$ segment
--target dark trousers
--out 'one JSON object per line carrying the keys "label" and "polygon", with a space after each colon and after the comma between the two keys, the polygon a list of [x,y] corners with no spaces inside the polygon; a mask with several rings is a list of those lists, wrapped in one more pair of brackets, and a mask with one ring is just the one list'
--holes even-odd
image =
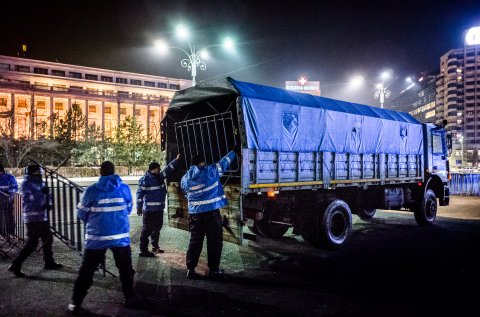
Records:
{"label": "dark trousers", "polygon": [[[107,249],[85,249],[82,264],[79,271],[79,274],[74,284],[72,300],[75,305],[80,306],[89,289],[93,282],[93,276],[95,272],[104,258]],[[124,247],[114,247],[110,248],[113,254],[116,266],[118,269],[122,286],[122,290],[124,294],[125,298],[131,298],[133,295],[133,281],[135,272],[132,266],[131,246],[126,246]]]}
{"label": "dark trousers", "polygon": [[38,240],[41,238],[43,245],[43,257],[45,264],[49,264],[54,263],[52,248],[53,239],[48,222],[31,222],[26,224],[27,230],[27,242],[18,255],[13,261],[12,265],[17,268],[21,268],[22,264],[35,250],[38,244]]}
{"label": "dark trousers", "polygon": [[159,248],[159,241],[160,231],[163,225],[163,211],[158,211],[154,212],[143,212],[143,225],[140,238],[140,251],[144,252],[148,251],[149,237],[151,237],[151,243],[154,248]]}
{"label": "dark trousers", "polygon": [[223,243],[223,238],[222,219],[219,210],[214,210],[198,214],[190,214],[190,228],[191,236],[186,257],[186,261],[187,269],[194,270],[197,265],[202,250],[204,238],[206,236],[207,242],[208,266],[211,272],[219,269],[221,255]]}

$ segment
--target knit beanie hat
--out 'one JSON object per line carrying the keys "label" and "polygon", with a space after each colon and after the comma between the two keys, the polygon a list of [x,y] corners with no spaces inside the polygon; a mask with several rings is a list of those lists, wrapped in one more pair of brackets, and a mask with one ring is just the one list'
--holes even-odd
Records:
{"label": "knit beanie hat", "polygon": [[155,162],[153,162],[149,164],[148,171],[150,172],[155,169],[157,168],[161,168],[160,167],[159,163]]}
{"label": "knit beanie hat", "polygon": [[113,163],[109,161],[106,161],[102,163],[100,167],[100,175],[102,176],[106,176],[113,175],[115,172],[115,167]]}

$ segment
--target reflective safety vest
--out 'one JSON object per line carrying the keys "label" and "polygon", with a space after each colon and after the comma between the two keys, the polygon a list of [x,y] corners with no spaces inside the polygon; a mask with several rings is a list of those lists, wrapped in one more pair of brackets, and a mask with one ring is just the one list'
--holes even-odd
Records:
{"label": "reflective safety vest", "polygon": [[0,173],[0,191],[11,196],[15,195],[13,194],[18,191],[18,185],[16,180],[14,176],[10,174],[6,173]]}
{"label": "reflective safety vest", "polygon": [[105,249],[113,247],[121,247],[130,245],[129,226],[129,221],[128,216],[132,209],[132,198],[129,186],[123,183],[118,175],[110,175],[108,176],[101,176],[98,182],[88,187],[77,207],[77,217],[86,223],[85,244],[85,249]]}
{"label": "reflective safety vest", "polygon": [[42,180],[42,175],[26,175],[22,184],[21,189],[23,197],[22,206],[24,221],[26,223],[35,222],[39,222],[48,221],[47,209],[51,204],[51,198],[49,194],[45,194],[42,190],[47,185]]}
{"label": "reflective safety vest", "polygon": [[165,207],[166,189],[165,180],[175,169],[179,162],[175,159],[164,168],[158,175],[148,172],[140,178],[138,188],[136,193],[137,199],[137,207],[142,207],[143,212],[163,212]]}
{"label": "reflective safety vest", "polygon": [[181,187],[188,201],[188,210],[190,214],[196,214],[221,208],[229,204],[227,200],[220,182],[220,178],[230,165],[236,156],[235,152],[231,151],[217,163],[201,167],[196,165],[192,166],[183,177],[181,181]]}

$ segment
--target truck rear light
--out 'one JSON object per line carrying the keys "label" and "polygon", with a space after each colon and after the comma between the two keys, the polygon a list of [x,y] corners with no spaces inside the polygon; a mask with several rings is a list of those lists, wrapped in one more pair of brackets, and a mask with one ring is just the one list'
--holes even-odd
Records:
{"label": "truck rear light", "polygon": [[417,184],[420,188],[423,184],[420,180]]}
{"label": "truck rear light", "polygon": [[267,197],[270,198],[275,198],[276,193],[274,192],[276,191],[268,191],[267,193]]}

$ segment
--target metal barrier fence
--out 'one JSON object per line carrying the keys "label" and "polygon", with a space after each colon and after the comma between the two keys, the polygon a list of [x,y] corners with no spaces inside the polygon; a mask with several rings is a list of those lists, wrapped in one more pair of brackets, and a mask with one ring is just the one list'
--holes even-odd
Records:
{"label": "metal barrier fence", "polygon": [[22,195],[16,192],[12,198],[7,194],[0,192],[0,255],[4,258],[8,257],[9,253],[18,248],[18,244],[25,242],[25,229],[22,212]]}
{"label": "metal barrier fence", "polygon": [[452,177],[450,181],[450,190],[451,194],[457,195],[474,196],[480,196],[480,174],[458,174],[454,173],[456,174],[452,174]]}
{"label": "metal barrier fence", "polygon": [[84,232],[84,226],[80,220],[76,217],[76,207],[84,190],[82,187],[56,172],[56,171],[45,168],[46,182],[52,197],[52,208],[49,214],[49,219],[52,232],[57,238],[73,249],[80,252],[83,250]]}

